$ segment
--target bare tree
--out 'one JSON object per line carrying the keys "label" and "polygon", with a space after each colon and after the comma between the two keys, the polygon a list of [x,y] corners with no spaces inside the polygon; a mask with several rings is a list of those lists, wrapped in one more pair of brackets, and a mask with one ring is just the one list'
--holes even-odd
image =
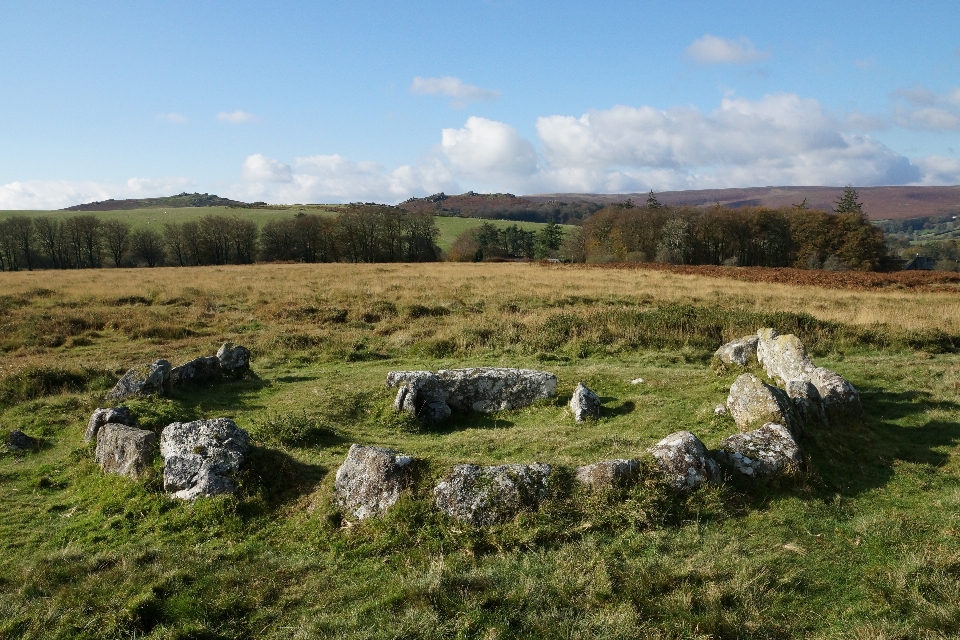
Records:
{"label": "bare tree", "polygon": [[101,235],[109,253],[113,259],[115,266],[119,269],[123,258],[129,250],[131,237],[131,227],[129,223],[121,220],[109,220],[101,224]]}
{"label": "bare tree", "polygon": [[146,228],[134,232],[132,236],[132,248],[134,255],[143,260],[148,267],[154,267],[162,264],[165,256],[163,245],[163,238],[160,233],[152,229]]}

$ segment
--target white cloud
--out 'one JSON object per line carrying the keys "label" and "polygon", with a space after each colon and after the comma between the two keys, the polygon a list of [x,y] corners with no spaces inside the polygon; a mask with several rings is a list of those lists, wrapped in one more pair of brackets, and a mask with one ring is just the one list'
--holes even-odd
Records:
{"label": "white cloud", "polygon": [[414,78],[409,91],[414,94],[440,95],[451,98],[451,105],[457,108],[464,108],[469,102],[484,101],[492,101],[497,99],[502,95],[499,91],[487,89],[465,83],[457,77],[447,76],[435,78],[418,77]]}
{"label": "white cloud", "polygon": [[161,113],[156,116],[158,120],[174,124],[182,124],[188,122],[188,118],[184,115],[179,113],[173,112],[168,113]]}
{"label": "white cloud", "polygon": [[250,182],[267,182],[274,183],[293,182],[292,168],[288,165],[259,154],[255,154],[248,157],[244,162],[242,168],[242,175],[244,180]]}
{"label": "white cloud", "polygon": [[744,36],[736,40],[720,38],[706,33],[702,38],[696,40],[687,47],[685,54],[698,64],[710,65],[715,64],[746,64],[766,59],[770,56],[769,52],[757,51],[751,41]]}
{"label": "white cloud", "polygon": [[894,107],[895,121],[900,126],[912,129],[935,131],[951,131],[960,130],[960,87],[955,87],[944,94],[939,94],[921,85],[914,85],[913,87],[896,89],[891,95],[895,101]]}
{"label": "white cloud", "polygon": [[195,187],[195,182],[186,178],[147,179],[142,178],[131,178],[121,185],[88,181],[44,180],[21,181],[0,185],[0,210],[33,209],[47,210],[58,209],[89,202],[118,199],[169,196]]}
{"label": "white cloud", "polygon": [[532,144],[522,138],[514,128],[507,124],[471,115],[461,129],[443,129],[441,133],[441,150],[456,171],[468,177],[487,183],[515,184],[527,178],[537,171],[537,154]]}
{"label": "white cloud", "polygon": [[221,112],[217,114],[217,119],[223,122],[227,122],[233,124],[239,124],[259,122],[259,118],[252,113],[239,110],[231,112]]}
{"label": "white cloud", "polygon": [[950,158],[936,155],[932,155],[925,158],[915,160],[915,163],[920,166],[923,172],[923,177],[918,183],[924,185],[960,185],[960,159]]}

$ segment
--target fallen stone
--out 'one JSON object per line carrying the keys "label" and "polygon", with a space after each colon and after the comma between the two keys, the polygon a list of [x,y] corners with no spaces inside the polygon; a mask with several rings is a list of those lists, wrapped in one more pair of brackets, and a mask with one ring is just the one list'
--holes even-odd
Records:
{"label": "fallen stone", "polygon": [[746,367],[756,360],[759,337],[756,335],[750,335],[727,343],[721,346],[714,354],[714,358],[724,365],[734,365],[742,367]]}
{"label": "fallen stone", "polygon": [[781,335],[771,328],[765,328],[758,331],[757,357],[759,362],[764,368],[768,376],[782,385],[786,385],[788,381],[797,379],[808,380],[816,367],[809,357],[804,346],[797,336],[791,334]]}
{"label": "fallen stone", "polygon": [[6,440],[6,445],[9,450],[14,451],[34,451],[37,447],[37,440],[27,435],[17,428],[10,431]]}
{"label": "fallen stone", "polygon": [[237,377],[242,377],[249,369],[251,354],[248,348],[229,342],[225,342],[219,349],[216,355],[220,363],[221,371],[226,375],[231,375]]}
{"label": "fallen stone", "polygon": [[570,407],[577,422],[581,422],[591,419],[597,419],[600,417],[601,405],[600,397],[581,382],[579,382],[571,398]]}
{"label": "fallen stone", "polygon": [[95,459],[105,473],[127,476],[134,479],[138,479],[146,474],[150,467],[156,435],[152,432],[123,424],[115,423],[107,423],[100,428],[97,437]]}
{"label": "fallen stone", "polygon": [[170,386],[179,387],[216,380],[221,377],[221,368],[220,359],[216,356],[209,356],[205,357],[199,357],[173,368],[170,372]]}
{"label": "fallen stone", "polygon": [[705,446],[695,435],[688,431],[679,431],[668,436],[649,449],[666,480],[677,491],[688,491],[696,489],[708,483],[719,482],[720,474],[717,464],[707,453]]}
{"label": "fallen stone", "polygon": [[411,480],[411,468],[412,458],[390,449],[354,444],[350,447],[347,457],[336,473],[334,488],[335,500],[339,506],[360,520],[373,516],[379,516],[396,503],[402,490],[408,486]]}
{"label": "fallen stone", "polygon": [[639,460],[615,459],[598,462],[588,465],[578,467],[575,473],[576,481],[594,490],[611,488],[625,485],[635,478],[640,468]]}
{"label": "fallen stone", "polygon": [[799,447],[788,429],[780,424],[768,423],[756,430],[732,435],[721,442],[717,458],[721,464],[749,477],[759,477],[781,475],[796,469],[802,460]]}
{"label": "fallen stone", "polygon": [[163,429],[160,440],[160,451],[164,461],[164,490],[174,497],[189,500],[199,497],[236,492],[236,484],[233,478],[239,470],[249,450],[249,437],[246,431],[237,427],[230,418],[218,418],[184,423],[172,423]]}
{"label": "fallen stone", "polygon": [[435,421],[444,419],[449,416],[448,409],[467,410],[488,413],[527,406],[540,399],[552,397],[555,393],[557,380],[555,375],[542,371],[519,369],[482,367],[469,369],[441,370],[435,373],[427,371],[401,371],[388,373],[386,383],[388,387],[400,387],[393,407],[399,411],[407,411],[421,418]]}
{"label": "fallen stone", "polygon": [[793,404],[798,417],[804,425],[826,425],[828,421],[822,403],[822,399],[816,387],[812,382],[804,380],[792,380],[787,383],[785,391]]}
{"label": "fallen stone", "polygon": [[97,437],[98,433],[102,426],[108,423],[121,424],[129,426],[137,426],[137,419],[129,408],[122,406],[109,408],[97,408],[92,414],[89,420],[84,436],[84,441],[89,442]]}
{"label": "fallen stone", "polygon": [[512,464],[484,467],[468,464],[456,465],[434,489],[435,503],[442,512],[459,521],[479,526],[503,523],[513,519],[522,511],[532,511],[538,509],[541,502],[548,494],[548,483],[552,467],[541,462],[528,465]]}
{"label": "fallen stone", "polygon": [[140,365],[130,369],[126,373],[106,396],[107,400],[123,400],[131,397],[155,395],[164,395],[169,389],[169,377],[171,366],[167,360],[160,359],[152,363]]}
{"label": "fallen stone", "polygon": [[817,368],[812,372],[810,380],[817,389],[821,397],[822,406],[827,418],[831,423],[836,424],[847,419],[856,419],[862,416],[863,410],[858,391],[845,379],[834,372],[824,368]]}
{"label": "fallen stone", "polygon": [[764,382],[752,374],[746,373],[739,376],[731,387],[727,401],[727,407],[741,432],[757,428],[769,422],[787,425],[789,429],[799,432],[802,427],[795,415],[792,403],[785,392]]}

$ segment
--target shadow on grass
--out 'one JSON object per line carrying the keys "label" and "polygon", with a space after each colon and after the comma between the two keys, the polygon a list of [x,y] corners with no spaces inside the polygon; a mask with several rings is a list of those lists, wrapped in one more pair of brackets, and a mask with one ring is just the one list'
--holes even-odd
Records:
{"label": "shadow on grass", "polygon": [[608,403],[618,400],[617,398],[609,397],[601,397],[601,417],[612,417],[626,415],[636,410],[636,404],[632,401],[626,401],[614,406],[604,406]]}
{"label": "shadow on grass", "polygon": [[270,386],[271,382],[257,377],[248,377],[242,379],[228,380],[220,382],[175,389],[168,397],[182,403],[198,407],[202,412],[227,411],[238,409],[248,410],[262,407],[250,401],[263,389]]}
{"label": "shadow on grass", "polygon": [[256,446],[252,448],[247,457],[241,480],[242,491],[250,497],[259,499],[242,501],[243,509],[248,511],[247,515],[255,515],[274,510],[315,490],[330,471],[328,467],[318,464],[305,463],[280,450]]}
{"label": "shadow on grass", "polygon": [[423,431],[438,434],[448,434],[469,429],[507,429],[514,426],[514,422],[503,418],[496,414],[486,414],[454,410],[449,418],[445,422],[423,425]]}

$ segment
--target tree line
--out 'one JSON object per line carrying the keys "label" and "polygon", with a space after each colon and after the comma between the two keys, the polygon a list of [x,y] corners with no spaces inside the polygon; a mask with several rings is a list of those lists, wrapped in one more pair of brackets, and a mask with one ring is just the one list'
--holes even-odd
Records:
{"label": "tree line", "polygon": [[135,228],[123,220],[102,220],[91,213],[66,218],[15,216],[0,221],[0,270],[11,271],[42,268],[69,269],[132,266],[249,264],[257,261],[342,262],[413,262],[438,260],[442,254],[436,243],[439,233],[431,215],[406,212],[395,207],[373,205],[351,205],[334,217],[300,213],[291,218],[272,220],[259,229],[255,222],[241,217],[210,214],[193,221],[164,223],[160,228],[147,227]]}
{"label": "tree line", "polygon": [[652,192],[643,206],[636,206],[630,201],[606,207],[588,218],[579,230],[568,237],[562,251],[565,258],[582,262],[656,262],[678,264],[726,265],[871,270],[880,268],[886,257],[883,231],[872,224],[863,213],[856,191],[848,188],[837,202],[833,212],[810,210],[804,202],[792,207],[773,210],[759,207],[730,209],[717,205],[706,209],[677,208],[660,205]]}
{"label": "tree line", "polygon": [[561,247],[564,235],[561,226],[552,222],[546,224],[537,231],[525,230],[514,224],[501,229],[489,222],[485,222],[479,226],[466,231],[456,238],[448,253],[447,260],[465,262],[498,259],[544,259],[556,256]]}

